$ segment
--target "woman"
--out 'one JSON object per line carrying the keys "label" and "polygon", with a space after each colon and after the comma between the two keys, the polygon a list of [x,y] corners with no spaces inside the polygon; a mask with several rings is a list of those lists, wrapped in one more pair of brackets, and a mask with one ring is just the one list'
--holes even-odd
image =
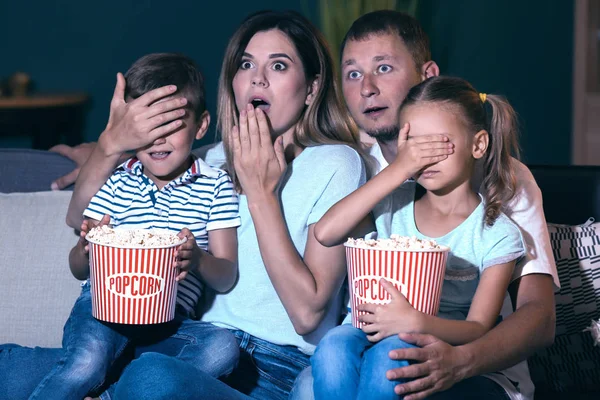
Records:
{"label": "woman", "polygon": [[[314,237],[313,226],[329,207],[365,182],[365,169],[358,150],[357,130],[343,107],[331,57],[321,34],[304,18],[297,13],[267,11],[252,15],[243,22],[231,39],[226,51],[219,86],[219,127],[232,176],[241,194],[240,209],[242,224],[238,231],[239,255],[239,279],[233,290],[217,297],[202,319],[231,329],[239,341],[243,359],[229,380],[239,392],[193,369],[189,370],[172,358],[153,353],[146,353],[132,363],[116,389],[115,397],[164,398],[217,398],[219,390],[223,390],[223,398],[233,398],[244,393],[254,398],[286,399],[297,375],[309,362],[309,358],[323,334],[339,322],[341,306],[340,288],[345,276],[345,260],[343,247],[325,248]],[[112,109],[112,123],[100,137],[98,149],[82,170],[70,208],[70,215],[81,213],[78,207],[89,200],[89,194],[97,190],[94,180],[114,166],[121,153],[131,148],[131,136],[127,137]],[[139,105],[138,113],[153,118],[152,104]],[[190,379],[190,383],[181,383],[181,378]]]}

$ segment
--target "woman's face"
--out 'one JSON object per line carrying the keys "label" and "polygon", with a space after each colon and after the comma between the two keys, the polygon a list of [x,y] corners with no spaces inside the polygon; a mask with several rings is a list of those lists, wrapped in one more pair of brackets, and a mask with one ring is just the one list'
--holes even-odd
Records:
{"label": "woman's face", "polygon": [[310,84],[306,79],[302,62],[294,46],[287,36],[281,30],[273,29],[256,33],[249,42],[243,54],[241,62],[233,80],[233,91],[238,112],[246,108],[249,103],[263,110],[270,121],[274,137],[284,134],[293,130],[301,115],[303,110],[306,105]]}

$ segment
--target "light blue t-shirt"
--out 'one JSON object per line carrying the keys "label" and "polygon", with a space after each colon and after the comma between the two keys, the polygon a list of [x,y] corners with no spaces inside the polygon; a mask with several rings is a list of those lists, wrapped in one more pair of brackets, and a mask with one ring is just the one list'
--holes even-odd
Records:
{"label": "light blue t-shirt", "polygon": [[446,319],[465,320],[482,273],[487,268],[519,259],[526,253],[520,229],[502,213],[491,227],[485,224],[483,200],[465,221],[453,230],[442,237],[432,238],[421,234],[416,227],[414,216],[414,202],[416,182],[406,182],[388,197],[388,207],[391,207],[391,213],[376,214],[375,218],[378,237],[387,238],[392,234],[407,236],[414,236],[421,239],[433,239],[439,244],[450,247],[451,251],[448,257],[438,316]]}
{"label": "light blue t-shirt", "polygon": [[[249,210],[246,196],[241,194],[239,208],[242,223],[238,230],[238,241],[239,279],[234,288],[226,294],[217,295],[212,307],[206,312],[202,319],[217,325],[233,329],[239,329],[254,336],[278,345],[289,345],[297,347],[303,352],[309,355],[313,353],[316,345],[326,332],[338,324],[341,304],[341,293],[334,296],[327,314],[317,329],[309,335],[301,336],[296,333],[289,317],[268,275],[261,256],[254,225]],[[356,151],[345,145],[320,145],[307,148],[289,164],[282,179],[282,184],[279,191],[280,202],[291,240],[300,256],[304,255],[309,226],[317,222],[331,206],[365,183],[365,168],[360,156]],[[220,144],[201,151],[207,162],[217,165],[225,159]],[[274,241],[273,246],[280,245]]]}

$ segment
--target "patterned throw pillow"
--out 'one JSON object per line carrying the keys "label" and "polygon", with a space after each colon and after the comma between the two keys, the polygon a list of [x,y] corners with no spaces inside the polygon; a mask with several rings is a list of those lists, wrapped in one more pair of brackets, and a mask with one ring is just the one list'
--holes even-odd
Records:
{"label": "patterned throw pillow", "polygon": [[592,319],[596,320],[600,318],[600,223],[594,223],[591,218],[587,223],[577,226],[548,224],[548,228],[561,286],[560,292],[555,293],[556,311],[556,337],[553,346],[538,352],[529,359],[529,363],[532,379],[536,386],[536,392],[546,391],[580,393],[600,391],[600,346],[595,346],[591,333],[583,330],[590,326]]}

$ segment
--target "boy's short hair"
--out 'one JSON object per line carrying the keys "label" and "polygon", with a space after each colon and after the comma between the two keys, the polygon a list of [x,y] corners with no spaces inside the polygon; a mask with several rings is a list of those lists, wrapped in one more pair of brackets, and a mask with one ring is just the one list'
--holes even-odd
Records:
{"label": "boy's short hair", "polygon": [[402,39],[411,55],[418,71],[424,63],[431,60],[431,55],[429,39],[419,22],[413,17],[408,14],[399,11],[389,10],[380,10],[368,13],[360,17],[351,25],[342,42],[340,55],[343,53],[346,43],[350,40],[364,40],[373,35],[396,34]]}
{"label": "boy's short hair", "polygon": [[125,96],[134,99],[154,89],[169,85],[177,85],[177,93],[182,95],[188,100],[189,108],[195,112],[195,118],[199,119],[206,109],[204,78],[196,64],[192,59],[184,55],[175,53],[154,53],[143,56],[136,61],[125,74],[126,84]]}

